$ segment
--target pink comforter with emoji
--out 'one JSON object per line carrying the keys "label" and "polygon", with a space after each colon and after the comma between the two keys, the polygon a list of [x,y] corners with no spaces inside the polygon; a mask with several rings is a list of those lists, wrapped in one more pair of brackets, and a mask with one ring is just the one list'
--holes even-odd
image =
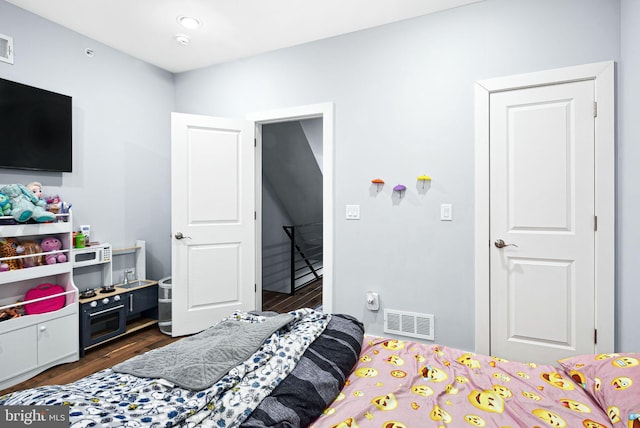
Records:
{"label": "pink comforter with emoji", "polygon": [[455,427],[575,427],[596,428],[613,426],[607,414],[581,385],[576,382],[560,368],[530,363],[513,362],[489,356],[479,355],[448,347],[380,338],[365,337],[359,361],[339,396],[313,424],[313,428],[357,428],[374,427],[378,428]]}

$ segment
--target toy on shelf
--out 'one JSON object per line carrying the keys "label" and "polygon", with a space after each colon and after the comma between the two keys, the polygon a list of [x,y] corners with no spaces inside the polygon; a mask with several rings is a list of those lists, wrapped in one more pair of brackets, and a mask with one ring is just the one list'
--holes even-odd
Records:
{"label": "toy on shelf", "polygon": [[[62,245],[61,241],[57,237],[50,236],[43,239],[40,243],[43,252],[48,253],[58,251],[62,249]],[[49,254],[45,254],[45,260],[46,264],[62,263],[67,261],[65,254],[59,253],[53,253]]]}
{"label": "toy on shelf", "polygon": [[11,215],[11,204],[8,197],[0,192],[0,216],[7,216]]}
{"label": "toy on shelf", "polygon": [[31,255],[31,256],[23,258],[23,267],[26,268],[37,266],[41,266],[45,264],[42,248],[38,242],[34,240],[23,240],[18,243],[24,248],[23,254],[24,256]]}
{"label": "toy on shelf", "polygon": [[[0,257],[5,258],[9,258],[16,257],[24,253],[24,247],[14,238],[5,238],[0,241]],[[0,270],[17,270],[23,268],[22,259],[16,258],[1,261],[3,266],[7,266],[3,269],[0,265]]]}
{"label": "toy on shelf", "polygon": [[55,218],[55,214],[45,211],[46,202],[40,199],[30,190],[25,186],[21,184],[12,184],[1,187],[0,192],[8,197],[12,207],[10,215],[18,222],[25,222],[30,219],[40,222],[52,222]]}

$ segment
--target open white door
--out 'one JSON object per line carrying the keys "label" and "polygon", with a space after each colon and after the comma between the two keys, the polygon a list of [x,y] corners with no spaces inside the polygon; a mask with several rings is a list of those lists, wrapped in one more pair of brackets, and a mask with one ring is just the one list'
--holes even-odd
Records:
{"label": "open white door", "polygon": [[255,162],[254,142],[255,124],[251,121],[172,113],[172,299],[172,336],[178,336],[199,332],[236,310],[255,310]]}

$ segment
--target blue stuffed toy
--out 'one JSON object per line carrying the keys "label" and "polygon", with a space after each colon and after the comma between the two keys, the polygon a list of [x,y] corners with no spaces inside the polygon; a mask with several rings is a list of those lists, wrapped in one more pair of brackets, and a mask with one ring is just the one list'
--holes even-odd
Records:
{"label": "blue stuffed toy", "polygon": [[40,199],[30,190],[25,186],[21,184],[10,184],[0,188],[0,192],[8,197],[11,207],[10,215],[18,222],[24,222],[30,219],[40,222],[49,222],[55,220],[55,214],[45,210],[46,202]]}
{"label": "blue stuffed toy", "polygon": [[11,215],[11,204],[8,197],[0,192],[0,216],[7,216]]}

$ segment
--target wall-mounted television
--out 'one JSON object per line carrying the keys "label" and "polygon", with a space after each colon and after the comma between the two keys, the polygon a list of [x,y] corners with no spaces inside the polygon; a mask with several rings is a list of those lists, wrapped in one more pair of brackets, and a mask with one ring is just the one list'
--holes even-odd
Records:
{"label": "wall-mounted television", "polygon": [[7,168],[64,172],[72,172],[72,98],[69,96],[11,81],[0,78],[0,168]]}

